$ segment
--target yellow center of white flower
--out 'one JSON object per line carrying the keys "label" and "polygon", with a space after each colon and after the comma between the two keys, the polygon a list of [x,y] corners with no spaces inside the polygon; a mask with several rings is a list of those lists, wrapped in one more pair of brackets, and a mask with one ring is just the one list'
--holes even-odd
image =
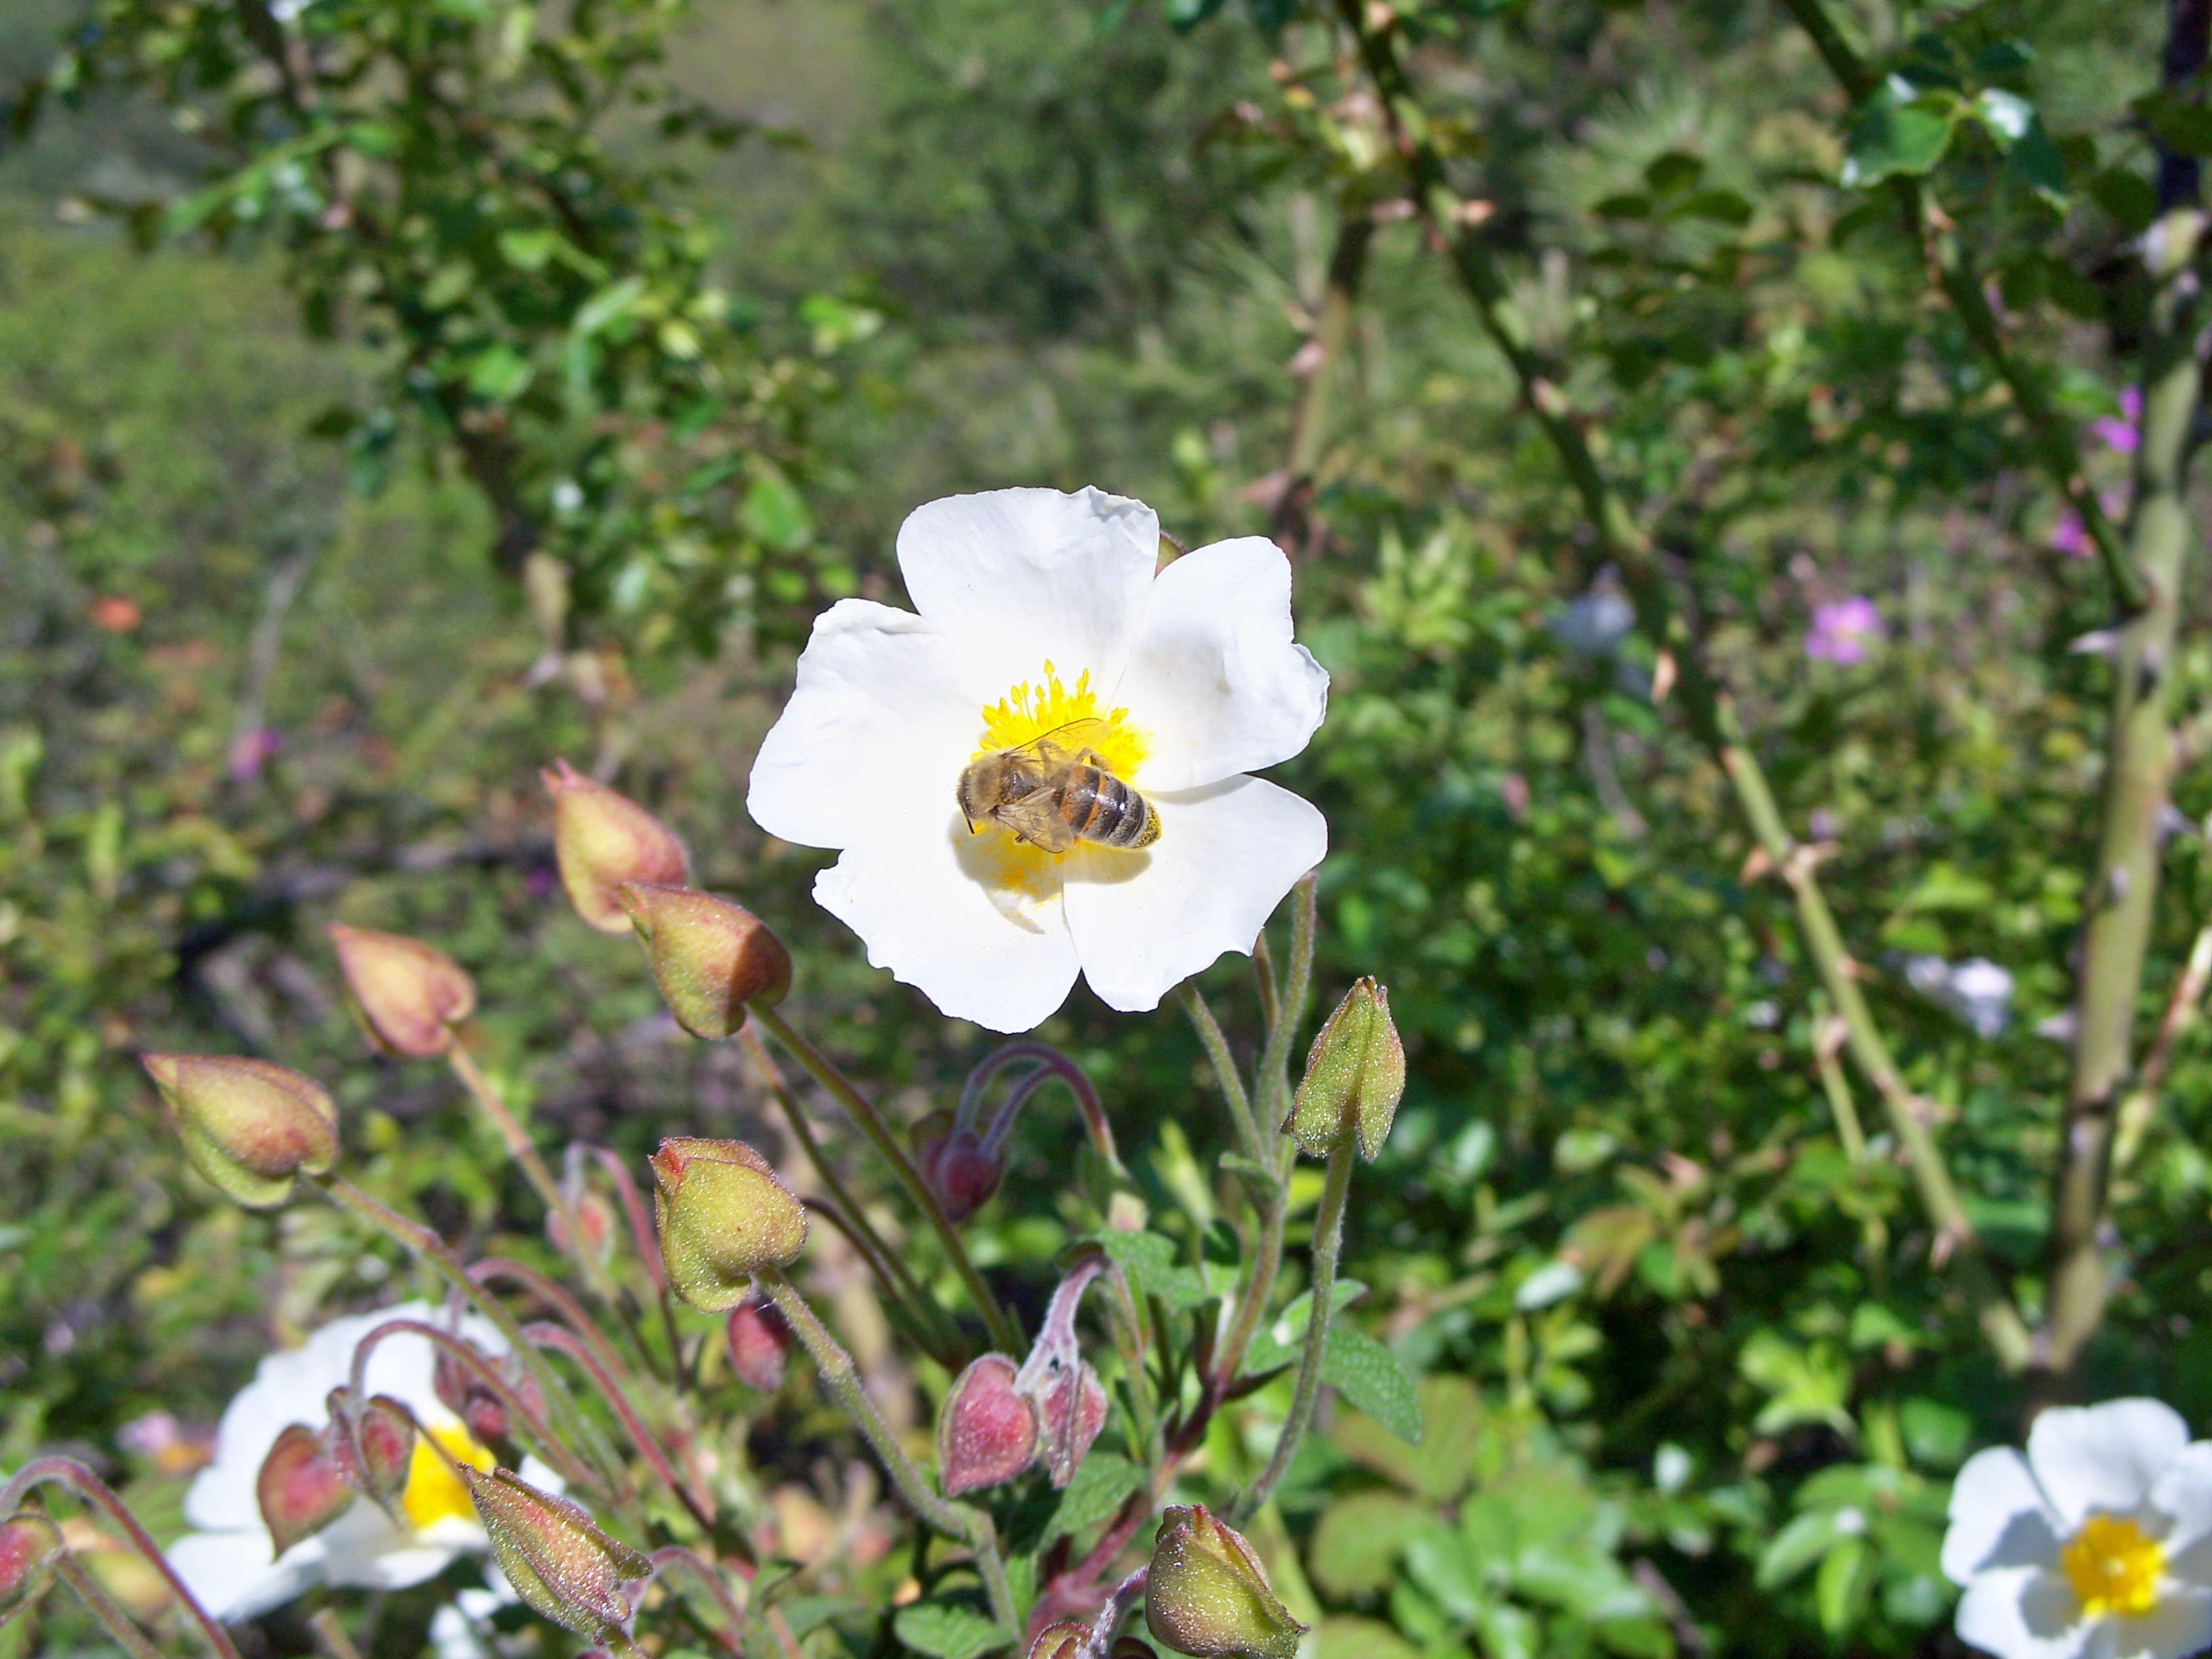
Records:
{"label": "yellow center of white flower", "polygon": [[1109,769],[1126,781],[1133,778],[1148,750],[1144,735],[1129,724],[1126,708],[1102,711],[1087,669],[1079,673],[1072,690],[1062,682],[1053,663],[1046,660],[1038,681],[1017,683],[1000,702],[981,709],[982,729],[974,758],[1024,744],[1080,721],[1091,722],[1078,735],[1081,746],[1096,750]]}
{"label": "yellow center of white flower", "polygon": [[2151,1611],[2157,1602],[2159,1581],[2166,1566],[2163,1547],[2145,1534],[2133,1520],[2094,1514],[2062,1550],[2062,1562],[2068,1578],[2087,1618],[2111,1613],[2137,1617]]}
{"label": "yellow center of white flower", "polygon": [[403,1511],[416,1531],[425,1530],[444,1519],[473,1520],[476,1512],[468,1491],[447,1460],[488,1473],[496,1466],[493,1455],[457,1423],[428,1427],[416,1440],[411,1455],[408,1480],[400,1498]]}

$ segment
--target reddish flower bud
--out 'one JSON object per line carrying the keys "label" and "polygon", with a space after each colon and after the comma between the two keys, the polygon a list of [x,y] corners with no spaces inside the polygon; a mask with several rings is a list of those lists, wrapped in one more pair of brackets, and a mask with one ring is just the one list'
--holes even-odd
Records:
{"label": "reddish flower bud", "polygon": [[[432,1385],[439,1400],[460,1419],[473,1438],[485,1446],[506,1443],[514,1431],[513,1414],[506,1400],[486,1382],[483,1376],[441,1344],[434,1352]],[[511,1353],[483,1358],[538,1420],[544,1420],[545,1409],[540,1384],[518,1356]]]}
{"label": "reddish flower bud", "polygon": [[732,1369],[742,1381],[764,1393],[773,1394],[781,1389],[794,1336],[781,1311],[767,1298],[757,1293],[732,1309],[727,1325],[727,1344]]}
{"label": "reddish flower bud", "polygon": [[1080,1623],[1065,1622],[1049,1626],[1041,1632],[1030,1648],[1027,1659],[1079,1659],[1087,1645],[1090,1636],[1089,1629]]}
{"label": "reddish flower bud", "polygon": [[1170,1507],[1164,1512],[1146,1585],[1146,1625],[1154,1638],[1193,1659],[1240,1656],[1242,1659],[1294,1659],[1305,1627],[1292,1618],[1274,1593],[1257,1555],[1245,1539],[1199,1505]]}
{"label": "reddish flower bud", "polygon": [[726,1311],[745,1297],[757,1273],[789,1264],[802,1250],[807,1232],[807,1212],[757,1152],[740,1141],[681,1138],[665,1140],[652,1159],[660,1248],[668,1282],[687,1303],[706,1312]]}
{"label": "reddish flower bud", "polygon": [[57,1526],[47,1516],[35,1510],[24,1509],[0,1522],[0,1628],[36,1601],[50,1584],[64,1544]]}
{"label": "reddish flower bud", "polygon": [[406,1406],[387,1395],[375,1395],[356,1413],[350,1389],[340,1387],[327,1396],[331,1424],[325,1447],[344,1478],[386,1509],[398,1501],[406,1488],[412,1467],[416,1427]]}
{"label": "reddish flower bud", "polygon": [[971,1130],[957,1127],[951,1113],[939,1110],[918,1121],[912,1132],[915,1164],[949,1220],[957,1224],[972,1215],[995,1194],[1004,1172],[1003,1161],[987,1153],[981,1137]]}
{"label": "reddish flower bud", "polygon": [[605,1535],[580,1506],[533,1488],[504,1470],[485,1474],[464,1466],[462,1474],[502,1571],[520,1597],[538,1613],[591,1642],[628,1649],[628,1630],[635,1607],[627,1586],[651,1577],[653,1568],[647,1557]]}
{"label": "reddish flower bud", "polygon": [[945,1401],[938,1427],[940,1482],[947,1497],[1002,1483],[1018,1475],[1034,1461],[1039,1443],[1036,1407],[1016,1387],[1017,1366],[1008,1356],[989,1352],[970,1363],[956,1380]]}
{"label": "reddish flower bud", "polygon": [[588,925],[605,933],[622,933],[632,926],[616,895],[625,882],[684,885],[689,878],[689,858],[682,843],[668,828],[644,809],[617,793],[574,771],[564,760],[540,775],[555,801],[555,850],[562,884],[579,915]]}
{"label": "reddish flower bud", "polygon": [[282,1430],[257,1474],[256,1494],[260,1512],[279,1555],[327,1525],[353,1502],[356,1493],[322,1434],[295,1423]]}
{"label": "reddish flower bud", "polygon": [[398,935],[333,924],[327,930],[355,1006],[373,1042],[386,1053],[406,1058],[431,1058],[444,1053],[453,1042],[452,1028],[468,1018],[476,1006],[475,988],[468,975],[449,957],[428,945]]}
{"label": "reddish flower bud", "polygon": [[678,1024],[693,1036],[711,1041],[728,1037],[742,1028],[749,1002],[772,1006],[781,1000],[792,981],[792,960],[778,937],[740,906],[708,894],[678,886],[625,882],[617,894],[646,947],[656,983]]}
{"label": "reddish flower bud", "polygon": [[141,1062],[170,1109],[191,1163],[232,1200],[250,1207],[274,1207],[289,1199],[295,1174],[324,1175],[333,1166],[338,1149],[336,1109],[328,1094],[307,1077],[269,1062],[243,1058],[149,1053]]}
{"label": "reddish flower bud", "polygon": [[1316,1036],[1290,1115],[1282,1126],[1310,1156],[1327,1157],[1346,1132],[1357,1133],[1361,1158],[1372,1163],[1385,1141],[1405,1086],[1406,1059],[1402,1042],[1389,1013],[1387,990],[1370,977],[1358,980]]}
{"label": "reddish flower bud", "polygon": [[[599,1194],[577,1183],[568,1189],[568,1195],[577,1220],[586,1249],[604,1262],[611,1259],[617,1231],[617,1215],[611,1204]],[[548,1210],[545,1224],[548,1240],[559,1253],[567,1254],[569,1249],[566,1225],[559,1212]]]}
{"label": "reddish flower bud", "polygon": [[1054,1489],[1066,1489],[1103,1428],[1108,1413],[1108,1396],[1096,1371],[1086,1363],[1072,1369],[1058,1369],[1032,1392],[1039,1419],[1039,1449]]}

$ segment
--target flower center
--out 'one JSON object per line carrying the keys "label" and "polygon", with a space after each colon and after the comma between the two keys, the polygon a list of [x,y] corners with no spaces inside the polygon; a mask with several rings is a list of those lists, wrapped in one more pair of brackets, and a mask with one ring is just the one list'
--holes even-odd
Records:
{"label": "flower center", "polygon": [[2165,1566],[2162,1546],[2144,1534],[2134,1520],[2094,1514],[2062,1550],[2063,1569],[2087,1617],[2112,1613],[2136,1617],[2151,1611],[2157,1602],[2157,1583]]}
{"label": "flower center", "polygon": [[[401,1507],[413,1528],[420,1532],[447,1518],[473,1519],[476,1511],[465,1487],[446,1458],[489,1473],[496,1464],[493,1455],[458,1424],[428,1427],[414,1443],[407,1482],[401,1497]],[[437,1448],[442,1446],[447,1456],[441,1456]]]}
{"label": "flower center", "polygon": [[1072,690],[1062,682],[1053,663],[1047,660],[1036,682],[1018,682],[1000,702],[981,709],[982,731],[974,758],[1025,744],[1042,736],[1059,732],[1078,721],[1085,723],[1079,731],[1067,733],[1070,746],[1095,750],[1115,775],[1130,781],[1148,749],[1144,735],[1129,725],[1126,708],[1102,711],[1087,669],[1079,675]]}

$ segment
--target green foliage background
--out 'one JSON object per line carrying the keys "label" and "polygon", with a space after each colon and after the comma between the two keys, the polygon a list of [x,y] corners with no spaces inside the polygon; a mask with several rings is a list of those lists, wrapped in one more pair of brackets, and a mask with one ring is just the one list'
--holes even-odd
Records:
{"label": "green foliage background", "polygon": [[[395,365],[416,350],[281,227],[210,208],[210,154],[123,86],[88,94],[0,158],[0,1464],[75,1446],[136,1481],[154,1513],[179,1486],[116,1437],[154,1408],[207,1425],[255,1358],[330,1312],[386,1297],[406,1270],[310,1210],[241,1217],[182,1172],[131,1055],[144,1048],[264,1053],[330,1083],[365,1185],[410,1200],[451,1237],[536,1249],[534,1201],[436,1069],[367,1059],[342,1009],[321,927],[341,920],[419,933],[458,957],[482,992],[479,1049],[543,1141],[605,1139],[634,1154],[676,1130],[750,1131],[753,1086],[726,1056],[674,1042],[631,951],[586,932],[548,893],[548,813],[533,769],[557,754],[592,765],[677,823],[707,884],[743,896],[795,947],[798,1017],[908,1118],[955,1097],[987,1035],[941,1021],[810,904],[820,860],[764,841],[740,805],[807,618],[838,592],[897,597],[891,532],[906,510],[944,493],[1008,483],[1087,483],[1144,497],[1186,544],[1264,529],[1342,204],[1361,204],[1380,143],[1372,111],[1331,100],[1331,58],[1278,7],[699,0],[675,29],[676,98],[744,125],[726,149],[617,110],[606,165],[642,179],[680,161],[675,283],[727,296],[712,414],[689,428],[668,346],[638,345],[606,395],[618,440],[556,402],[517,404],[587,504],[563,522],[545,472],[502,502],[395,396]],[[1887,1136],[1847,1158],[1814,1060],[1826,1011],[1780,884],[1747,865],[1753,846],[1724,777],[1680,732],[1634,641],[1604,656],[1570,647],[1587,536],[1515,386],[1418,228],[1384,215],[1306,510],[1293,520],[1301,633],[1333,676],[1331,712],[1284,779],[1328,814],[1322,995],[1373,971],[1390,985],[1414,1079],[1385,1158],[1356,1186],[1346,1271],[1369,1288],[1352,1318],[1421,1378],[1428,1438],[1413,1453],[1340,1404],[1260,1540],[1325,1657],[1932,1650],[1953,1594],[1936,1571],[1948,1472],[1976,1445],[2014,1439],[2023,1400],[1981,1342]],[[1911,1086],[1940,1109],[1940,1134],[2001,1279],[2032,1314],[2096,829],[2109,667],[2072,643],[2111,619],[2094,561],[2073,557],[2002,389],[1875,194],[1839,188],[1850,112],[1802,34],[1764,4],[1413,8],[1417,68],[1490,205],[1515,295],[1695,611],[1794,832],[1835,845],[1821,868]],[[1940,21],[1965,86],[2028,99],[2057,184],[1968,122],[1936,175],[2069,418],[2117,414],[2144,321],[2126,252],[2154,163],[2129,104],[2156,84],[2157,8],[1990,3],[1943,15],[1868,5],[1850,25],[1885,52]],[[2085,1368],[2090,1395],[2150,1393],[2212,1419],[2211,1054],[2190,1034],[2117,1186],[2124,1278]],[[1169,1014],[1110,1018],[1081,992],[1045,1030],[1097,1078],[1140,1183],[1200,1260],[1224,1144],[1196,1044]],[[1018,1297],[1068,1235],[1066,1122],[1034,1110],[976,1243]],[[2211,904],[2204,842],[2175,834],[2142,1005],[2146,1030]],[[804,1400],[748,1401],[732,1437],[769,1482],[823,1480],[805,1449],[836,1437]],[[1992,1036],[1910,989],[1908,957],[1987,957],[2014,976],[2010,1021]],[[577,576],[550,676],[532,673],[550,644],[501,550],[518,512]],[[42,0],[0,20],[0,66],[20,83],[114,8]],[[848,1615],[892,1588],[901,1558],[823,1574],[823,1658],[890,1638]],[[1811,608],[1847,594],[1879,606],[1887,638],[1856,665],[1813,660]],[[510,262],[474,328],[528,334],[528,305],[589,306],[538,280],[534,244],[483,257]],[[143,252],[96,210],[196,201],[223,222]],[[1208,1478],[1233,1480],[1281,1400],[1221,1419]],[[474,337],[425,362],[491,402],[506,397]],[[2212,684],[2194,584],[2177,711]],[[2093,488],[2123,493],[2125,459],[2087,435]],[[941,1377],[885,1372],[926,1425]],[[1240,963],[1207,988],[1256,1030]],[[264,727],[282,744],[250,776],[231,757]],[[2212,802],[2185,770],[2172,804],[2191,824]]]}

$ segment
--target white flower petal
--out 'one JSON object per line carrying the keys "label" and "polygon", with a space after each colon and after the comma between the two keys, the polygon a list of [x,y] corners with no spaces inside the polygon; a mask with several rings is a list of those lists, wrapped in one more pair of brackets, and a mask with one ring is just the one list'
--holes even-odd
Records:
{"label": "white flower petal", "polygon": [[[2212,1549],[2192,1548],[2212,1540],[2212,1442],[2197,1441],[2188,1445],[2160,1473],[2147,1498],[2148,1506],[2171,1522],[2161,1540],[2169,1555],[2169,1570],[2212,1588]],[[2205,1557],[2203,1569],[2183,1570],[2175,1565],[2175,1558],[2187,1555],[2192,1561]]]}
{"label": "white flower petal", "polygon": [[2086,1654],[2092,1636],[2106,1621],[2082,1622],[2078,1601],[2065,1580],[2028,1568],[2011,1568],[1977,1575],[1966,1588],[1957,1609],[1954,1626],[1960,1639],[2001,1659],[2075,1659]]}
{"label": "white flower petal", "polygon": [[491,1659],[491,1650],[481,1638],[471,1616],[460,1606],[450,1604],[440,1607],[433,1614],[428,1633],[433,1659]]}
{"label": "white flower petal", "polygon": [[1084,847],[1063,863],[1067,921],[1086,981],[1106,1004],[1125,1012],[1154,1009],[1167,991],[1229,951],[1249,952],[1266,919],[1296,881],[1319,863],[1327,850],[1327,823],[1321,813],[1304,799],[1262,780],[1236,776],[1204,789],[1151,796],[1160,819],[1161,837],[1141,853]]}
{"label": "white flower petal", "polygon": [[2120,1399],[2087,1407],[2051,1407],[2035,1418],[2027,1446],[2029,1463],[2065,1531],[2071,1532],[2093,1510],[2129,1515],[2142,1503],[2157,1477],[2189,1442],[2187,1425],[2173,1409],[2152,1398]]}
{"label": "white flower petal", "polygon": [[846,599],[819,617],[799,664],[795,692],[762,746],[752,769],[746,805],[756,823],[770,834],[800,845],[842,848],[864,837],[870,830],[921,813],[933,819],[954,800],[957,780],[982,730],[981,709],[1007,689],[977,675],[950,647],[940,629],[909,613],[864,600]]}
{"label": "white flower petal", "polygon": [[1158,559],[1159,544],[1157,516],[1144,504],[1088,488],[1073,495],[1042,489],[1013,489],[945,498],[917,508],[897,533],[897,557],[908,591],[921,617],[961,643],[962,653],[986,678],[1004,686],[1036,676],[1042,661],[1051,659],[1070,685],[1087,669],[1096,688],[1116,683],[1136,633]]}
{"label": "white flower petal", "polygon": [[1979,1451],[1959,1471],[1949,1501],[1949,1524],[1942,1545],[1941,1569],[1954,1583],[1966,1583],[1978,1572],[2001,1567],[2056,1567],[2061,1546],[2055,1520],[2022,1455],[2009,1447]]}
{"label": "white flower petal", "polygon": [[1152,584],[1137,644],[1110,702],[1129,708],[1132,724],[1147,735],[1148,750],[1136,780],[1149,791],[1192,788],[1274,764],[1301,751],[1325,714],[1328,676],[1304,647],[1292,642],[1290,562],[1274,543],[1254,536],[1208,545],[1172,562]]}
{"label": "white flower petal", "polygon": [[1030,887],[1007,885],[994,860],[1009,842],[996,830],[972,836],[955,809],[933,821],[918,810],[882,838],[847,848],[836,865],[816,878],[815,896],[823,907],[861,936],[871,963],[920,988],[945,1013],[1004,1034],[1030,1030],[1060,1006],[1077,976],[1078,964],[1055,878],[1031,855],[1023,854],[1002,870],[1047,870],[1043,881]]}
{"label": "white flower petal", "polygon": [[2201,1652],[2212,1644],[2212,1593],[2197,1589],[2163,1592],[2153,1610],[2143,1616],[2114,1619],[2118,1659],[2177,1659]]}
{"label": "white flower petal", "polygon": [[200,1531],[186,1534],[164,1551],[167,1559],[202,1607],[218,1621],[235,1622],[256,1616],[298,1596],[320,1578],[321,1555],[313,1539],[290,1551],[281,1564],[273,1559],[271,1539],[257,1523],[255,1529]]}

